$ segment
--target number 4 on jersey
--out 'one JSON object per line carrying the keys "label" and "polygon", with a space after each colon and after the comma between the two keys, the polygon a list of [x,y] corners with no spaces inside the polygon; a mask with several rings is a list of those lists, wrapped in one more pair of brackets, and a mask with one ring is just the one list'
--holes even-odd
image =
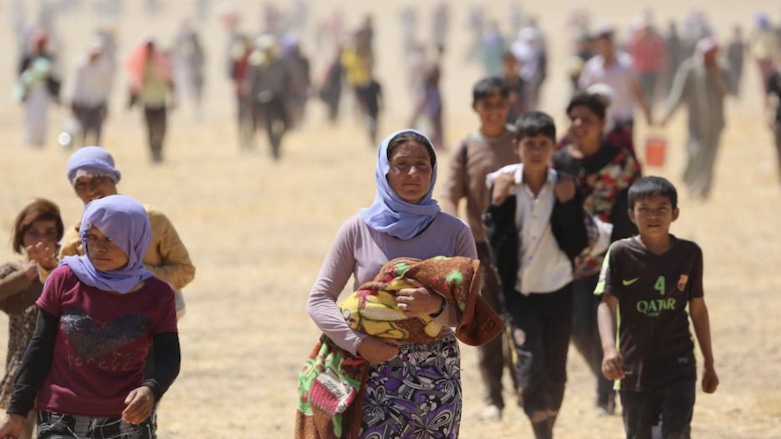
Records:
{"label": "number 4 on jersey", "polygon": [[659,291],[660,295],[664,295],[666,290],[665,285],[665,277],[663,276],[659,276],[656,281],[654,285],[654,289],[658,291]]}

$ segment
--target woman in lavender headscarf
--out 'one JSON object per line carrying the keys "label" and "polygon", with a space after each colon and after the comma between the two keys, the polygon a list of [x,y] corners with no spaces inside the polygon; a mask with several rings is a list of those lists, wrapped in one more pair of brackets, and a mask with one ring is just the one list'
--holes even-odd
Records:
{"label": "woman in lavender headscarf", "polygon": [[[150,439],[155,438],[151,420],[155,405],[179,373],[180,355],[173,289],[145,268],[142,259],[151,240],[150,224],[144,207],[132,198],[121,195],[111,195],[88,203],[78,232],[87,255],[65,257],[48,278],[37,304],[39,311],[35,334],[26,353],[7,414],[0,424],[0,438],[17,438],[25,416],[34,406],[38,412],[38,438],[96,438],[119,437],[134,439]],[[147,350],[155,342],[155,373],[144,380],[144,369]]]}
{"label": "woman in lavender headscarf", "polygon": [[[422,134],[413,130],[404,130],[389,135],[379,146],[375,176],[377,191],[373,204],[344,222],[332,244],[309,296],[307,310],[318,327],[339,347],[370,362],[371,366],[364,394],[360,438],[424,436],[446,438],[458,438],[461,412],[460,356],[457,342],[451,329],[444,332],[440,339],[430,345],[404,344],[367,335],[350,329],[336,304],[336,300],[352,275],[355,287],[373,279],[385,263],[397,257],[430,258],[436,256],[454,256],[477,257],[475,244],[468,226],[459,219],[442,212],[432,196],[436,179],[437,161],[433,144]],[[401,289],[397,300],[400,308],[411,316],[431,316],[446,326],[456,326],[459,311],[436,294],[422,288]]]}

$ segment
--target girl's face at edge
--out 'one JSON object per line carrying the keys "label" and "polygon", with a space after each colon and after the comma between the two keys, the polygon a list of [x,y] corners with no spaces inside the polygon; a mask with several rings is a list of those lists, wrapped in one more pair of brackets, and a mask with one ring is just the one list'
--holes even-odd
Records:
{"label": "girl's face at edge", "polygon": [[41,243],[46,247],[56,248],[58,243],[59,238],[56,224],[54,220],[45,220],[43,219],[34,221],[25,232],[22,238],[22,241],[25,248]]}

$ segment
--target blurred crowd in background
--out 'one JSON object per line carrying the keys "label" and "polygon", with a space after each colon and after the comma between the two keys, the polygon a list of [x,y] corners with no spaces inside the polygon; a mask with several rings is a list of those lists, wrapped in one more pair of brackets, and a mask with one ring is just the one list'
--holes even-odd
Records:
{"label": "blurred crowd in background", "polygon": [[[247,17],[233,3],[202,0],[187,2],[143,1],[144,12],[151,18],[168,8],[187,9],[174,37],[167,41],[139,31],[137,47],[118,47],[116,33],[129,2],[121,0],[10,0],[11,29],[16,42],[18,79],[12,94],[25,111],[25,141],[38,147],[54,141],[47,138],[48,107],[56,103],[70,109],[57,140],[63,147],[100,143],[115,88],[121,88],[127,106],[143,110],[150,160],[162,162],[170,110],[186,104],[198,116],[204,105],[207,63],[220,63],[225,77],[213,79],[233,82],[232,96],[209,97],[235,100],[236,138],[240,151],[252,151],[263,137],[274,159],[280,159],[284,134],[305,125],[308,105],[324,105],[328,121],[336,123],[348,107],[366,129],[367,145],[376,146],[383,107],[383,77],[376,72],[377,59],[398,56],[381,51],[375,39],[375,17],[367,12],[358,23],[349,23],[343,10],[334,5],[329,15],[312,16],[311,0],[257,3],[257,17]],[[538,20],[517,3],[501,15],[480,5],[457,5],[467,11],[465,22],[453,22],[455,3],[442,1],[431,5],[399,4],[396,29],[384,31],[385,38],[400,38],[403,57],[394,63],[400,69],[382,74],[404,76],[410,94],[409,125],[427,133],[438,148],[446,148],[444,111],[448,103],[441,87],[443,56],[460,57],[464,63],[479,64],[485,76],[504,77],[511,89],[510,123],[523,112],[538,109],[552,70],[567,72],[573,94],[595,86],[611,96],[610,122],[632,131],[635,109],[640,109],[650,126],[663,124],[666,115],[665,100],[671,101],[675,75],[688,58],[695,56],[698,43],[710,38],[718,65],[726,70],[725,82],[731,95],[763,93],[769,127],[774,131],[781,164],[781,111],[778,106],[781,27],[766,11],[756,11],[750,29],[736,24],[729,35],[716,35],[706,9],[693,8],[666,22],[656,18],[653,8],[643,7],[629,23],[613,23],[580,8],[569,11],[566,31],[555,36],[569,39],[569,54],[565,64],[550,64],[549,39]],[[68,36],[58,25],[58,18],[74,13],[89,13],[94,13],[95,33],[88,47],[68,47]],[[742,90],[744,72],[749,64],[756,64],[762,90]],[[467,31],[471,42],[455,54],[449,44],[454,33]],[[203,36],[200,30],[210,20],[218,20],[225,34]],[[222,53],[206,53],[204,38],[222,38]],[[718,118],[724,115],[704,114],[696,117]]]}

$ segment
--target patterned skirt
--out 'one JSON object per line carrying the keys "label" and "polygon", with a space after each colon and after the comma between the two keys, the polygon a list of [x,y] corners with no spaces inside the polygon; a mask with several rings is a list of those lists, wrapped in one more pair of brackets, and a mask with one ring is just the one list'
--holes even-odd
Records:
{"label": "patterned skirt", "polygon": [[369,373],[363,405],[360,439],[409,438],[446,439],[458,437],[462,407],[459,346],[454,335],[449,335],[430,345],[411,344],[402,346],[399,356],[387,362],[372,366]]}

